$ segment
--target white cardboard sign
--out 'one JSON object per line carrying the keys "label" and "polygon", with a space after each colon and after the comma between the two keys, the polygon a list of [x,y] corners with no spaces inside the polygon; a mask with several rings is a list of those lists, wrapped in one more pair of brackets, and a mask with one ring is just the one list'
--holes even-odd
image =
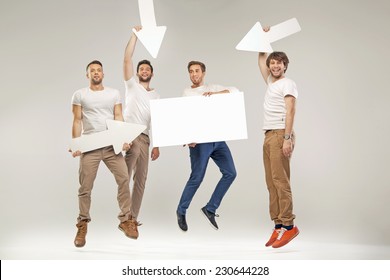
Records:
{"label": "white cardboard sign", "polygon": [[175,98],[159,99],[150,101],[152,133],[153,145],[156,147],[182,145],[192,143],[202,143],[243,139],[247,139],[247,130],[244,97],[243,92],[214,95],[208,97],[202,96],[181,97]]}

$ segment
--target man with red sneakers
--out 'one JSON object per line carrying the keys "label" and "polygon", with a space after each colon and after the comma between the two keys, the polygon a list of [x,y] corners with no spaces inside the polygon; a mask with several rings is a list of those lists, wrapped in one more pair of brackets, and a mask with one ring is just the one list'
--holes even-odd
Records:
{"label": "man with red sneakers", "polygon": [[[294,149],[295,141],[295,135],[293,130],[293,126],[295,113],[295,105],[298,94],[297,88],[295,82],[285,76],[289,61],[287,55],[282,52],[274,52],[268,55],[260,51],[258,58],[259,67],[263,78],[267,85],[264,103],[264,122],[263,129],[265,133],[265,137],[263,147],[263,159],[265,171],[266,182],[269,193],[269,206],[270,216],[275,225],[274,229],[270,238],[265,246],[271,246],[277,248],[284,246],[299,234],[299,230],[294,224],[293,203],[290,182],[290,160]],[[268,31],[270,29],[265,27],[264,31]]]}

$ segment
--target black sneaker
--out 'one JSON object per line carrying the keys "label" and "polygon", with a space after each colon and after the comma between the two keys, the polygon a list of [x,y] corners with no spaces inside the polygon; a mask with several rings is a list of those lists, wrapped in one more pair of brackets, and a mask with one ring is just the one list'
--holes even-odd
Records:
{"label": "black sneaker", "polygon": [[183,231],[187,231],[188,229],[188,227],[186,221],[185,215],[183,215],[178,212],[177,213],[177,217],[179,228]]}
{"label": "black sneaker", "polygon": [[212,227],[216,230],[218,230],[218,226],[215,220],[215,217],[219,217],[218,215],[210,212],[206,210],[206,206],[202,208],[201,207],[201,211],[207,219]]}

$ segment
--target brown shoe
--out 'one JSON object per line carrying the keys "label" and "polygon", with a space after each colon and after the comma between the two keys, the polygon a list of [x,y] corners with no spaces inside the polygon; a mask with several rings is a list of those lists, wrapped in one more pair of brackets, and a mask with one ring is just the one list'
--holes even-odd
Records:
{"label": "brown shoe", "polygon": [[74,245],[77,247],[83,247],[86,243],[87,225],[88,222],[85,220],[80,220],[76,225],[76,226],[78,229],[74,242]]}
{"label": "brown shoe", "polygon": [[118,227],[120,230],[124,232],[126,236],[133,239],[137,239],[139,235],[137,227],[138,226],[138,222],[135,220],[131,219],[124,222],[121,222]]}

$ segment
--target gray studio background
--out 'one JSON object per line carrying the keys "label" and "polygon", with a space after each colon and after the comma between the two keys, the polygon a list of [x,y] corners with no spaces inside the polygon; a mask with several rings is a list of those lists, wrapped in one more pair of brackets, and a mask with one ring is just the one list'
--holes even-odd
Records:
{"label": "gray studio background", "polygon": [[[133,60],[150,59],[156,72],[151,85],[157,89],[163,98],[178,97],[190,82],[186,69],[189,60],[203,60],[207,67],[206,82],[235,86],[245,93],[248,139],[228,142],[234,157],[238,176],[219,209],[221,234],[245,239],[247,235],[259,235],[259,244],[265,242],[272,224],[268,216],[268,195],[265,184],[262,160],[262,133],[264,84],[258,69],[256,53],[239,51],[234,48],[257,21],[272,26],[296,16],[303,31],[272,44],[274,50],[284,50],[291,59],[287,75],[296,81],[299,92],[295,125],[297,144],[292,161],[292,185],[295,205],[296,223],[301,229],[301,239],[316,242],[332,242],[390,246],[389,165],[389,109],[390,99],[388,86],[390,5],[387,1],[331,1],[193,0],[154,0],[157,25],[168,26],[157,60],[151,57],[139,41]],[[74,91],[89,84],[85,76],[85,64],[96,58],[103,62],[105,75],[104,84],[119,89],[124,96],[122,69],[123,54],[133,26],[140,24],[137,0],[93,1],[35,1],[1,0],[0,5],[0,95],[1,150],[0,154],[0,258],[7,258],[1,248],[17,244],[26,238],[43,242],[67,231],[70,247],[76,231],[78,176],[78,159],[73,159],[67,151],[71,135],[72,116],[70,100]],[[139,219],[145,224],[139,230],[150,238],[163,238],[177,233],[175,210],[190,169],[187,147],[161,147],[161,157],[155,162],[151,162],[144,200]],[[102,162],[95,184],[91,213],[95,231],[116,231],[118,210],[115,181]],[[207,201],[220,175],[214,163],[210,162],[206,177],[187,213],[190,230],[200,236],[209,230],[199,210]]]}

